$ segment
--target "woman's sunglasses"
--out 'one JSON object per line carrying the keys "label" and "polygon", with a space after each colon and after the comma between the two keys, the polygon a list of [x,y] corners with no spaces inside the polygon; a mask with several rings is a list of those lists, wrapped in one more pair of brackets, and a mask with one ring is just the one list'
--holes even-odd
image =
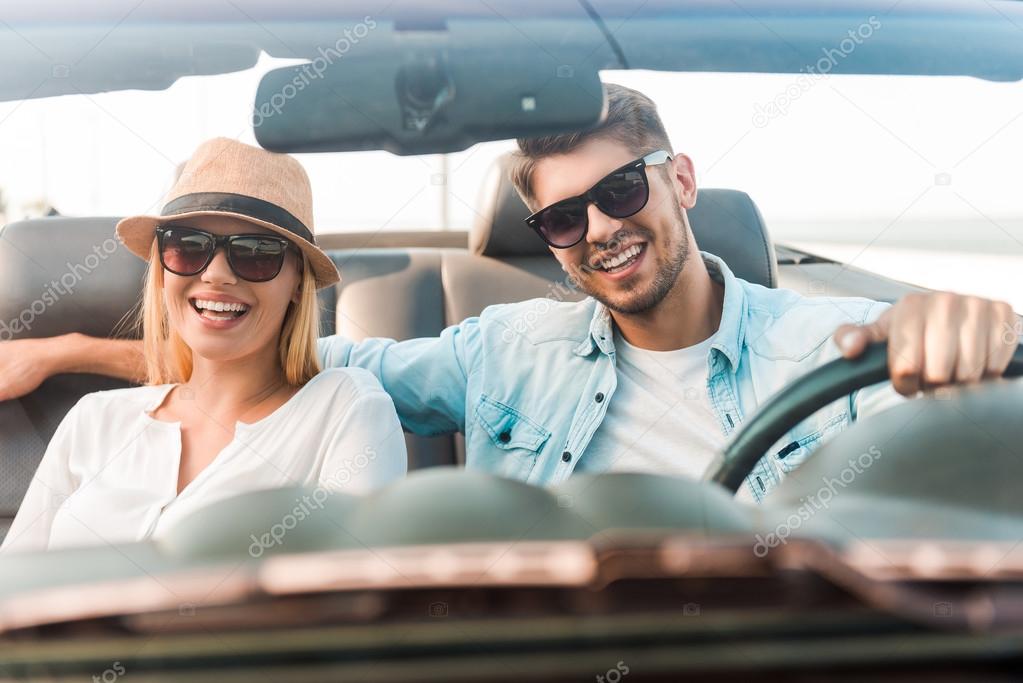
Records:
{"label": "woman's sunglasses", "polygon": [[593,202],[601,212],[613,218],[624,218],[634,215],[644,208],[649,198],[649,184],[646,172],[647,167],[661,164],[671,160],[670,152],[660,150],[633,161],[611,172],[583,194],[559,201],[529,216],[525,221],[551,247],[564,249],[576,245],[585,238],[588,228],[588,205]]}
{"label": "woman's sunglasses", "polygon": [[281,272],[288,249],[291,244],[289,240],[271,235],[257,234],[217,235],[197,229],[177,226],[161,226],[156,229],[161,263],[165,269],[179,276],[193,276],[202,273],[211,263],[218,248],[224,248],[230,269],[241,279],[252,282],[265,282],[273,279]]}

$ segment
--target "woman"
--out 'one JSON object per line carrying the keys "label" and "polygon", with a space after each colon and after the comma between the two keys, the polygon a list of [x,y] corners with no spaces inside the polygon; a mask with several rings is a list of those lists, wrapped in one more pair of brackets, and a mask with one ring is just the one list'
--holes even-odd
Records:
{"label": "woman", "polygon": [[297,484],[361,493],[404,475],[407,465],[403,434],[391,400],[371,374],[358,368],[320,371],[316,351],[318,316],[316,290],[341,280],[334,263],[313,243],[311,187],[303,169],[295,159],[222,138],[205,142],[184,167],[160,215],[131,217],[118,222],[117,235],[129,250],[150,262],[140,311],[148,375],[148,386],[95,393],[83,397],[58,426],[2,548],[32,550],[90,544],[134,541],[158,535],[181,518],[214,501],[247,491]]}

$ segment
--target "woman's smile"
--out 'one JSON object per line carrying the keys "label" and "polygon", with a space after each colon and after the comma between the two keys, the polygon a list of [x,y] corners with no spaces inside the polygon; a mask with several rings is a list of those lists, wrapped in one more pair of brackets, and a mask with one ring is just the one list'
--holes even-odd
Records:
{"label": "woman's smile", "polygon": [[188,301],[192,308],[203,323],[213,329],[224,329],[232,327],[241,322],[253,308],[252,304],[235,297],[221,293],[205,291],[194,294],[188,297]]}

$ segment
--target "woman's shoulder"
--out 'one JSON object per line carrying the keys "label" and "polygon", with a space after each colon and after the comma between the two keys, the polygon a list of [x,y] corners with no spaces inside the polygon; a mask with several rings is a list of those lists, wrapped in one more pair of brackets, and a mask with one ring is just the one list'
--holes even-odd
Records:
{"label": "woman's shoulder", "polygon": [[392,399],[384,390],[376,376],[363,369],[346,367],[327,369],[322,371],[312,378],[292,400],[296,403],[299,411],[304,417],[316,416],[330,422],[334,422],[347,415],[375,414],[382,410],[393,415],[395,410]]}
{"label": "woman's shoulder", "polygon": [[303,389],[302,393],[311,400],[321,402],[326,399],[335,402],[353,403],[362,397],[377,395],[388,396],[376,376],[364,369],[351,367],[325,369],[312,378]]}
{"label": "woman's shoulder", "polygon": [[109,413],[113,412],[125,414],[139,414],[153,410],[160,404],[172,385],[148,385],[142,386],[93,392],[83,396],[73,409],[80,413],[93,414],[97,412]]}

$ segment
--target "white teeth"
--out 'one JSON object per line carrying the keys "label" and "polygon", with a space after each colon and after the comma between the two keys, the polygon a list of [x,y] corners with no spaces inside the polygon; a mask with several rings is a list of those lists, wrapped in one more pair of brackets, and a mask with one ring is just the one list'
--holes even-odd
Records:
{"label": "white teeth", "polygon": [[641,245],[633,245],[617,255],[611,258],[603,260],[600,263],[601,269],[608,270],[612,269],[626,262],[640,253],[641,249]]}
{"label": "white teeth", "polygon": [[241,303],[232,303],[220,301],[201,300],[197,299],[194,302],[195,307],[201,310],[205,310],[222,312],[226,311],[237,312],[243,312],[249,309],[248,305]]}

